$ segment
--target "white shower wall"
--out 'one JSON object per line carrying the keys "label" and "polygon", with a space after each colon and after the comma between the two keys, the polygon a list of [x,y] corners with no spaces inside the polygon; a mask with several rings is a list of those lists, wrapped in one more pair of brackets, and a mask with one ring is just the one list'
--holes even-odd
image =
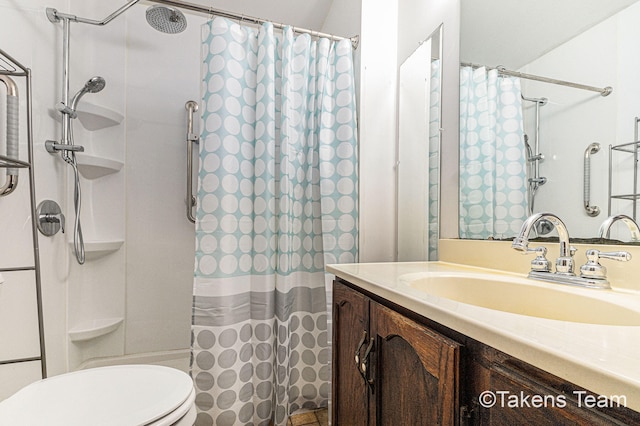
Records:
{"label": "white shower wall", "polygon": [[[60,139],[59,113],[53,111],[54,105],[61,100],[61,26],[50,23],[44,14],[47,6],[67,11],[75,7],[80,12],[102,13],[105,7],[97,2],[87,11],[87,2],[28,0],[19,2],[0,0],[0,47],[32,70],[33,80],[33,99],[34,160],[37,203],[45,199],[52,199],[60,204],[69,220],[74,217],[69,208],[71,198],[66,181],[69,175],[68,167],[56,156],[49,155],[44,148],[45,139]],[[113,290],[124,288],[124,275],[112,267],[107,274],[107,293],[77,284],[81,281],[101,275],[98,267],[89,274],[76,268],[71,262],[68,243],[71,233],[67,232],[50,238],[39,236],[48,371],[51,376],[67,371],[73,349],[69,346],[67,331],[71,323],[82,315],[84,301],[113,297]],[[72,35],[72,55],[71,91],[76,92],[91,75],[101,73],[109,80],[110,89],[99,95],[102,104],[114,109],[121,109],[120,100],[124,81],[122,73],[117,65],[124,53],[124,38],[108,36],[93,49],[83,31],[74,31]],[[33,266],[29,210],[28,173],[22,169],[18,191],[0,200],[0,267]],[[40,362],[31,362],[0,366],[0,399],[25,384],[40,377]],[[123,147],[117,143],[101,147],[102,141],[123,141],[123,129],[112,129],[90,134],[76,125],[76,142],[86,147],[88,152],[103,151],[102,155],[117,158]],[[3,340],[3,345],[12,345],[13,338],[36,332],[17,318],[11,318],[3,324],[9,337]],[[21,97],[20,157],[26,160],[26,120],[24,79],[17,78]],[[91,207],[94,188],[105,184],[84,182],[83,186],[85,202]],[[95,223],[89,208],[86,213],[86,237],[94,238]],[[16,282],[32,288],[35,278],[14,272]],[[110,232],[119,233],[116,212],[104,220],[111,227]],[[0,290],[3,303],[12,303],[7,286],[15,283],[7,281]],[[38,347],[24,348],[29,356],[38,356]],[[100,67],[95,67],[103,54],[112,59]],[[117,197],[109,203],[115,206],[121,205]],[[117,300],[112,305],[123,307],[124,303]],[[31,304],[35,301],[35,293],[30,295]],[[28,308],[18,305],[18,312]],[[104,284],[96,277],[97,285]]]}
{"label": "white shower wall", "polygon": [[126,262],[127,280],[125,352],[131,354],[185,349],[190,347],[191,308],[195,243],[194,225],[186,218],[186,116],[185,103],[189,100],[200,102],[200,27],[206,20],[206,16],[187,13],[188,27],[183,33],[172,35],[157,32],[145,23],[146,4],[134,7],[126,16],[127,28],[127,54],[126,63],[127,85],[126,97],[127,129],[126,171],[127,175],[126,201],[127,247]]}

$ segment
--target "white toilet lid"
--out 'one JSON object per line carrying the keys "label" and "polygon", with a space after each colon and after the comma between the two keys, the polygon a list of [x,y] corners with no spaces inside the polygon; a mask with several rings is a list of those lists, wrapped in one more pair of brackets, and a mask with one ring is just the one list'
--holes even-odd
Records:
{"label": "white toilet lid", "polygon": [[167,367],[152,365],[126,365],[95,368],[78,371],[49,378],[31,384],[0,403],[0,425],[46,425],[50,426],[101,425],[137,426],[149,424],[170,414],[180,407],[185,408],[185,403],[192,395],[193,383],[189,375],[179,370]]}

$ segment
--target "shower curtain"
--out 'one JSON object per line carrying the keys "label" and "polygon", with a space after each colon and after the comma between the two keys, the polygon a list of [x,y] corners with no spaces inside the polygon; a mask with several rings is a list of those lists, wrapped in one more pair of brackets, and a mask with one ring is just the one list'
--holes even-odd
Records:
{"label": "shower curtain", "polygon": [[527,181],[520,80],[516,78],[499,76],[496,69],[488,71],[484,68],[461,67],[460,78],[460,238],[486,239],[491,238],[499,239],[513,237],[518,233],[526,217],[527,207]]}
{"label": "shower curtain", "polygon": [[439,223],[440,150],[441,90],[441,61],[435,58],[431,63],[429,109],[429,165],[429,194],[428,219],[429,243],[428,260],[435,261],[439,259],[438,251]]}
{"label": "shower curtain", "polygon": [[218,17],[202,27],[202,126],[196,234],[196,255],[192,339],[192,373],[197,391],[198,425],[285,425],[289,414],[301,408],[311,409],[327,406],[330,387],[327,297],[331,279],[323,268],[328,263],[349,263],[357,260],[357,164],[355,96],[351,41],[312,40],[307,34],[295,37],[290,26],[277,37],[269,22],[254,30]]}

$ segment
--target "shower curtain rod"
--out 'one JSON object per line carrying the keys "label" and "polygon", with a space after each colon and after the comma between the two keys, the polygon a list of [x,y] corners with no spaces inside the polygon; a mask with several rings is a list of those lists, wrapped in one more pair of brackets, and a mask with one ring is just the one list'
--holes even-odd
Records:
{"label": "shower curtain rod", "polygon": [[601,94],[601,96],[607,96],[613,92],[613,87],[609,86],[602,88],[571,82],[545,77],[509,70],[508,70],[503,66],[498,66],[494,68],[488,67],[487,66],[470,63],[461,62],[461,66],[469,66],[475,68],[484,67],[490,69],[496,69],[500,74],[510,76],[526,79],[538,81],[571,87],[579,89],[597,92]]}
{"label": "shower curtain rod", "polygon": [[[221,10],[210,7],[203,6],[179,0],[149,0],[150,2],[163,4],[188,10],[224,17],[226,18],[259,25],[270,21],[259,18],[252,17]],[[347,37],[343,37],[308,29],[291,26],[294,32],[302,34],[308,34],[315,37],[327,38],[336,41],[347,39],[351,41],[353,49],[357,49],[359,42],[359,36]],[[288,25],[272,22],[272,24],[275,28],[282,29]]]}

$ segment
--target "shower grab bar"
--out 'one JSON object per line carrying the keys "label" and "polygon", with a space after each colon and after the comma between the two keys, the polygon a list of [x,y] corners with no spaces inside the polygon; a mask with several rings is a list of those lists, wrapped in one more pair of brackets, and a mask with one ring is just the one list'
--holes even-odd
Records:
{"label": "shower grab bar", "polygon": [[187,148],[187,195],[186,199],[187,209],[186,211],[188,220],[193,223],[195,223],[195,217],[193,213],[193,209],[196,205],[196,198],[193,194],[193,143],[199,143],[199,136],[193,133],[194,113],[199,109],[197,102],[191,100],[186,102],[185,107],[187,111],[187,132],[186,136]]}
{"label": "shower grab bar", "polygon": [[600,211],[599,207],[590,205],[590,173],[591,175],[590,158],[591,154],[597,153],[600,149],[600,143],[592,143],[585,149],[584,160],[584,207],[588,216],[594,217],[599,215]]}
{"label": "shower grab bar", "polygon": [[[6,103],[6,159],[12,162],[18,161],[19,153],[19,101],[17,87],[16,83],[9,77],[5,75],[0,75],[0,79],[5,85],[7,90]],[[6,167],[6,173],[7,177],[5,183],[0,188],[0,196],[5,196],[11,194],[16,188],[18,184],[18,167]]]}

